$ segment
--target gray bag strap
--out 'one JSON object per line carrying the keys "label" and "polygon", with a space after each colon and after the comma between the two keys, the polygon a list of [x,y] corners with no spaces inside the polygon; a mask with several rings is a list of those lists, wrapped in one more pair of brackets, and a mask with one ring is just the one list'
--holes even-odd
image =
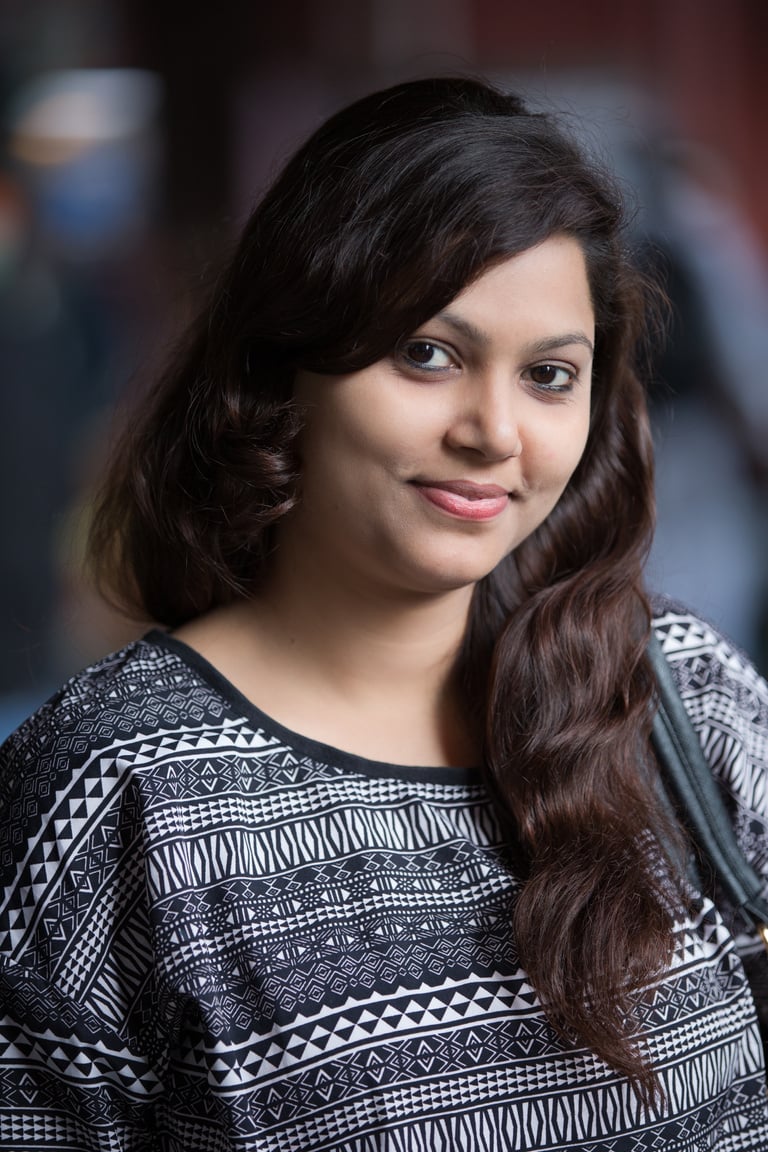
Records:
{"label": "gray bag strap", "polygon": [[653,722],[652,741],[666,783],[677,804],[678,813],[689,830],[702,862],[709,866],[723,890],[751,928],[756,928],[768,949],[768,903],[763,897],[763,882],[745,858],[736,840],[732,823],[704,755],[696,732],[684,707],[659,641],[652,633],[647,650],[656,678],[658,706]]}

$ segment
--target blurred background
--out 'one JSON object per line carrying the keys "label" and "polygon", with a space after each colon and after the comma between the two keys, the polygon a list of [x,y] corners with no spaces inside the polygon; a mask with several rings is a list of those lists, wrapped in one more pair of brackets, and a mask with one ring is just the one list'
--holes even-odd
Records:
{"label": "blurred background", "polygon": [[635,206],[633,243],[639,260],[660,269],[676,310],[669,341],[654,363],[652,397],[659,472],[659,531],[649,567],[650,584],[694,606],[750,652],[764,672],[768,664],[768,250],[768,85],[764,82],[768,7],[762,0],[447,0],[219,0],[216,5],[177,0],[0,0],[0,738],[77,668],[145,630],[146,623],[123,620],[97,599],[80,572],[85,528],[116,405],[137,390],[193,307],[195,295],[280,163],[323,118],[350,99],[397,80],[440,72],[480,74],[525,92],[532,103],[560,111],[578,135],[617,169]]}

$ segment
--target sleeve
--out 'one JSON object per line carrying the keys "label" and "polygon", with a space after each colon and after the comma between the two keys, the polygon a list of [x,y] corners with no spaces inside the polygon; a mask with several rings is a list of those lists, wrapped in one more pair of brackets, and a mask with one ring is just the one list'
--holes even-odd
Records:
{"label": "sleeve", "polygon": [[0,748],[0,1147],[9,1150],[109,1150],[153,1152],[160,1147],[155,1123],[166,1050],[167,1018],[172,1012],[153,976],[152,947],[144,888],[140,810],[129,774],[122,773],[113,733],[106,738],[81,710],[77,715],[60,700],[42,710]]}
{"label": "sleeve", "polygon": [[[768,685],[744,653],[730,643],[713,626],[675,607],[666,609],[655,621],[655,628],[683,700],[732,820],[737,840],[744,855],[765,882],[764,894],[768,897]],[[758,933],[747,931],[725,896],[716,890],[712,896],[731,932],[750,981],[764,1033],[768,1038],[768,953]]]}

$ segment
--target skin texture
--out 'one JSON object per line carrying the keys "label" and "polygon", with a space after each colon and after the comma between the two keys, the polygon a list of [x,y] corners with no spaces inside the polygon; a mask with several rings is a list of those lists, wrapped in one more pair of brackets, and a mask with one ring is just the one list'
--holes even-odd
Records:
{"label": "skin texture", "polygon": [[[280,545],[296,561],[333,569],[336,580],[363,579],[387,592],[436,594],[474,584],[536,528],[551,511],[581,457],[588,433],[593,315],[581,249],[571,238],[554,238],[486,272],[437,317],[426,324],[390,358],[346,377],[298,376],[296,397],[308,407],[308,423],[302,438],[302,501],[281,530]],[[493,486],[508,499],[442,501],[465,506],[447,511],[433,485],[456,481]],[[468,518],[479,510],[493,513],[500,502],[501,510],[485,519]]]}
{"label": "skin texture", "polygon": [[555,237],[488,270],[390,356],[355,374],[333,377],[300,373],[294,390],[307,415],[301,438],[302,484],[300,503],[279,525],[272,575],[259,599],[223,609],[182,628],[177,635],[198,649],[262,709],[291,729],[359,755],[401,764],[468,764],[476,761],[478,743],[468,727],[452,674],[474,585],[548,516],[580,460],[588,436],[594,319],[582,250],[574,239]]}

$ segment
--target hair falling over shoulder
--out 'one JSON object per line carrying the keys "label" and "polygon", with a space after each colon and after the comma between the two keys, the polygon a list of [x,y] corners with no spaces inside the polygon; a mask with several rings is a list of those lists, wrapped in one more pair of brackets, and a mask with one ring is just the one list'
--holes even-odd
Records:
{"label": "hair falling over shoulder", "polygon": [[473,79],[441,78],[406,83],[365,98],[328,120],[296,153],[253,213],[201,316],[119,444],[94,520],[90,551],[103,588],[141,614],[171,627],[256,590],[268,570],[275,523],[300,497],[300,471],[295,445],[302,418],[292,399],[292,381],[300,368],[321,374],[353,372],[382,359],[490,266],[560,233],[575,238],[583,248],[597,321],[591,426],[586,452],[557,507],[541,527],[476,588],[461,662],[470,705],[485,725],[487,783],[509,830],[510,848],[522,881],[513,919],[520,959],[556,1029],[627,1075],[646,1100],[656,1091],[653,1069],[634,1024],[633,1004],[669,959],[681,898],[660,845],[675,841],[655,798],[649,738],[653,681],[643,653],[651,621],[641,575],[653,528],[652,455],[643,390],[634,367],[643,331],[646,292],[623,251],[623,210],[614,185],[547,116],[529,112],[521,100]]}
{"label": "hair falling over shoulder", "polygon": [[563,1036],[577,1038],[633,1080],[645,1101],[655,1097],[657,1086],[639,1037],[634,1036],[634,1002],[672,956],[674,916],[682,910],[681,898],[660,845],[678,846],[678,833],[658,804],[654,785],[656,766],[648,747],[653,681],[644,658],[650,616],[642,585],[642,570],[653,525],[651,440],[640,382],[626,366],[624,383],[613,395],[604,434],[593,439],[573,484],[547,522],[494,575],[494,600],[504,605],[502,626],[494,641],[486,716],[488,774],[491,790],[511,821],[515,859],[525,879],[515,909],[515,931],[521,962]]}

